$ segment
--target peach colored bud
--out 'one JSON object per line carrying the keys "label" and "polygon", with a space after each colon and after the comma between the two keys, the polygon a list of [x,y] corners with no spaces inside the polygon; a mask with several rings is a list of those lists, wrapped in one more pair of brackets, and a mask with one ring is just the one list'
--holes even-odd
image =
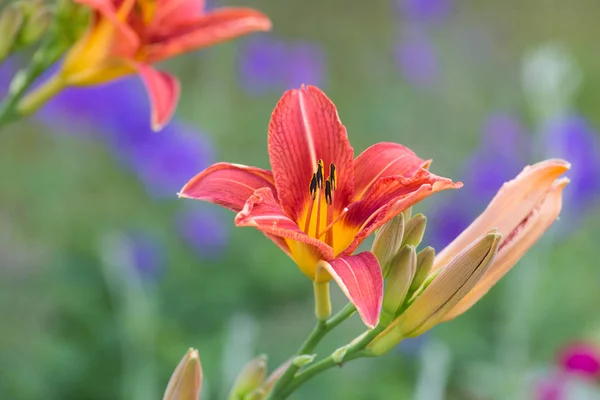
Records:
{"label": "peach colored bud", "polygon": [[190,348],[178,365],[172,375],[170,379],[162,400],[199,400],[202,383],[202,371],[199,356],[197,350]]}

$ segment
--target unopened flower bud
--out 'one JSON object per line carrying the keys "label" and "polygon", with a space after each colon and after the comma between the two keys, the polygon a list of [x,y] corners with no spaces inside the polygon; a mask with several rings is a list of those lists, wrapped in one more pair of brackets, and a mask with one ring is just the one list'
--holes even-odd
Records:
{"label": "unopened flower bud", "polygon": [[405,222],[409,221],[412,215],[412,207],[409,207],[402,212],[404,219]]}
{"label": "unopened flower bud", "polygon": [[316,358],[316,354],[305,354],[294,357],[292,360],[292,364],[297,367],[301,368],[311,363]]}
{"label": "unopened flower bud", "polygon": [[424,282],[429,275],[431,271],[434,261],[435,255],[435,251],[432,247],[428,246],[422,250],[417,254],[417,261],[416,272],[410,287],[409,292],[413,292],[417,290]]}
{"label": "unopened flower bud", "polygon": [[366,347],[375,355],[384,354],[405,338],[417,336],[425,332],[441,321],[445,314],[472,289],[487,270],[496,254],[502,236],[496,232],[492,232],[473,242],[442,269],[427,287],[406,310],[389,326]]}
{"label": "unopened flower bud", "polygon": [[347,345],[339,348],[334,351],[331,355],[333,361],[337,364],[341,364],[350,346],[351,345]]}
{"label": "unopened flower bud", "polygon": [[394,318],[396,313],[404,301],[416,271],[417,259],[416,251],[414,246],[404,246],[391,262],[390,271],[385,290],[382,309],[383,313],[382,317],[390,318],[390,321],[381,321],[389,323]]}
{"label": "unopened flower bud", "polygon": [[259,389],[263,393],[265,398],[270,392],[273,388],[275,384],[281,377],[290,365],[292,360],[288,358],[288,360],[279,366],[276,370],[271,373]]}
{"label": "unopened flower bud", "polygon": [[402,246],[407,245],[411,245],[417,247],[421,242],[423,238],[425,231],[427,219],[423,214],[417,214],[405,223],[405,229],[403,238],[402,242]]}
{"label": "unopened flower bud", "polygon": [[202,383],[202,370],[197,350],[190,348],[173,373],[170,379],[164,395],[163,400],[198,400],[200,394]]}
{"label": "unopened flower bud", "polygon": [[463,297],[471,290],[483,275],[491,263],[497,251],[502,236],[498,233],[489,233],[473,243],[460,253],[445,267],[441,271],[433,281],[398,319],[400,328],[404,337],[410,337],[420,335],[432,327]]}
{"label": "unopened flower bud", "polygon": [[259,388],[266,378],[267,366],[267,355],[259,355],[247,363],[237,377],[233,385],[233,387],[229,396],[229,400],[239,400],[244,399],[246,395]]}
{"label": "unopened flower bud", "polygon": [[53,12],[51,8],[47,6],[41,6],[30,14],[27,18],[19,35],[19,45],[26,46],[35,42],[40,39],[50,26],[53,18]]}
{"label": "unopened flower bud", "polygon": [[14,47],[16,43],[17,38],[22,26],[24,18],[22,11],[17,5],[13,3],[5,7],[0,13],[0,60],[6,58]]}
{"label": "unopened flower bud", "polygon": [[403,214],[399,214],[382,226],[380,230],[377,233],[371,250],[375,255],[381,265],[384,277],[386,276],[389,270],[389,263],[398,251],[402,242],[405,227]]}

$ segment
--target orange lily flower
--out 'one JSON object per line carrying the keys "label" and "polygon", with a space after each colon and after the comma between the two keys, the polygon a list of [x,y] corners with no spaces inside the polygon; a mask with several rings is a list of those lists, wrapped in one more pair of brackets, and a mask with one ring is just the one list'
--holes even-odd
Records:
{"label": "orange lily flower", "polygon": [[278,103],[272,115],[268,133],[268,150],[272,171],[237,164],[219,163],[211,166],[190,180],[181,191],[180,196],[212,202],[236,211],[235,222],[237,226],[251,226],[260,230],[294,260],[303,273],[316,283],[328,282],[333,278],[348,298],[353,302],[366,325],[373,328],[378,323],[383,291],[382,273],[376,257],[369,251],[352,255],[364,239],[392,218],[417,202],[435,192],[463,185],[435,175],[426,170],[430,163],[418,157],[406,147],[393,143],[377,143],[355,158],[344,127],[339,119],[336,107],[317,87],[304,87],[286,92]]}
{"label": "orange lily flower", "polygon": [[63,85],[93,85],[103,83],[130,74],[138,73],[146,85],[152,108],[152,126],[156,131],[166,124],[174,112],[179,96],[179,83],[175,77],[150,67],[155,63],[183,53],[202,48],[256,31],[270,30],[271,23],[267,16],[250,8],[222,8],[207,12],[204,11],[204,0],[74,0],[94,10],[94,18],[86,35],[79,40],[67,54],[58,76]]}

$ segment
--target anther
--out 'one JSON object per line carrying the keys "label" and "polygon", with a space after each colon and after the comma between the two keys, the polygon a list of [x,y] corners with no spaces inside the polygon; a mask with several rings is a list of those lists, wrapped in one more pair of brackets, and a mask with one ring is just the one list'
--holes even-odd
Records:
{"label": "anther", "polygon": [[337,188],[336,171],[336,167],[334,163],[331,163],[330,166],[329,180],[331,181],[332,189],[332,190],[336,190]]}
{"label": "anther", "polygon": [[310,180],[309,192],[312,199],[315,200],[316,196],[317,188],[317,179],[316,174],[313,173],[311,181]]}
{"label": "anther", "polygon": [[322,189],[323,185],[324,169],[324,163],[322,159],[321,158],[318,162],[316,174],[317,184],[319,189]]}
{"label": "anther", "polygon": [[332,184],[330,178],[328,178],[325,182],[325,198],[326,202],[328,205],[332,205],[333,200],[332,197]]}

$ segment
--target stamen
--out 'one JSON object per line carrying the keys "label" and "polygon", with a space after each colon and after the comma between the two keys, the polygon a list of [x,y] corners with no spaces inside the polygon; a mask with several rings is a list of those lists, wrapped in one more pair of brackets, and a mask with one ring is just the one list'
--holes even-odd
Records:
{"label": "stamen", "polygon": [[315,200],[316,196],[317,186],[317,179],[316,174],[313,174],[312,177],[311,182],[310,180],[309,192],[312,199]]}
{"label": "stamen", "polygon": [[325,182],[325,197],[326,203],[330,206],[331,206],[333,202],[332,193],[332,184],[330,180],[330,178],[328,178]]}
{"label": "stamen", "polygon": [[330,163],[330,171],[329,178],[327,178],[331,181],[332,189],[335,190],[337,189],[336,169],[336,167],[334,163]]}
{"label": "stamen", "polygon": [[309,192],[312,199],[312,200],[309,205],[309,208],[307,214],[305,223],[304,232],[308,234],[308,231],[310,227],[312,212],[314,204],[314,201],[316,197],[317,193],[317,181],[316,174],[313,173],[312,178],[310,182],[309,188]]}
{"label": "stamen", "polygon": [[319,189],[322,189],[323,185],[324,169],[324,163],[322,159],[321,158],[318,162],[316,174],[317,184]]}
{"label": "stamen", "polygon": [[319,191],[318,195],[317,196],[317,209],[316,224],[315,235],[317,235],[319,231],[320,225],[321,204],[321,202],[322,194],[321,196],[322,191]]}
{"label": "stamen", "polygon": [[[333,233],[331,232],[330,232],[332,227],[338,222],[339,222],[342,217],[348,212],[348,208],[346,206],[342,211],[337,217],[336,219],[329,222],[327,226],[321,231],[317,237],[317,239],[319,239],[326,233]],[[333,218],[333,212],[331,212],[331,218]]]}

